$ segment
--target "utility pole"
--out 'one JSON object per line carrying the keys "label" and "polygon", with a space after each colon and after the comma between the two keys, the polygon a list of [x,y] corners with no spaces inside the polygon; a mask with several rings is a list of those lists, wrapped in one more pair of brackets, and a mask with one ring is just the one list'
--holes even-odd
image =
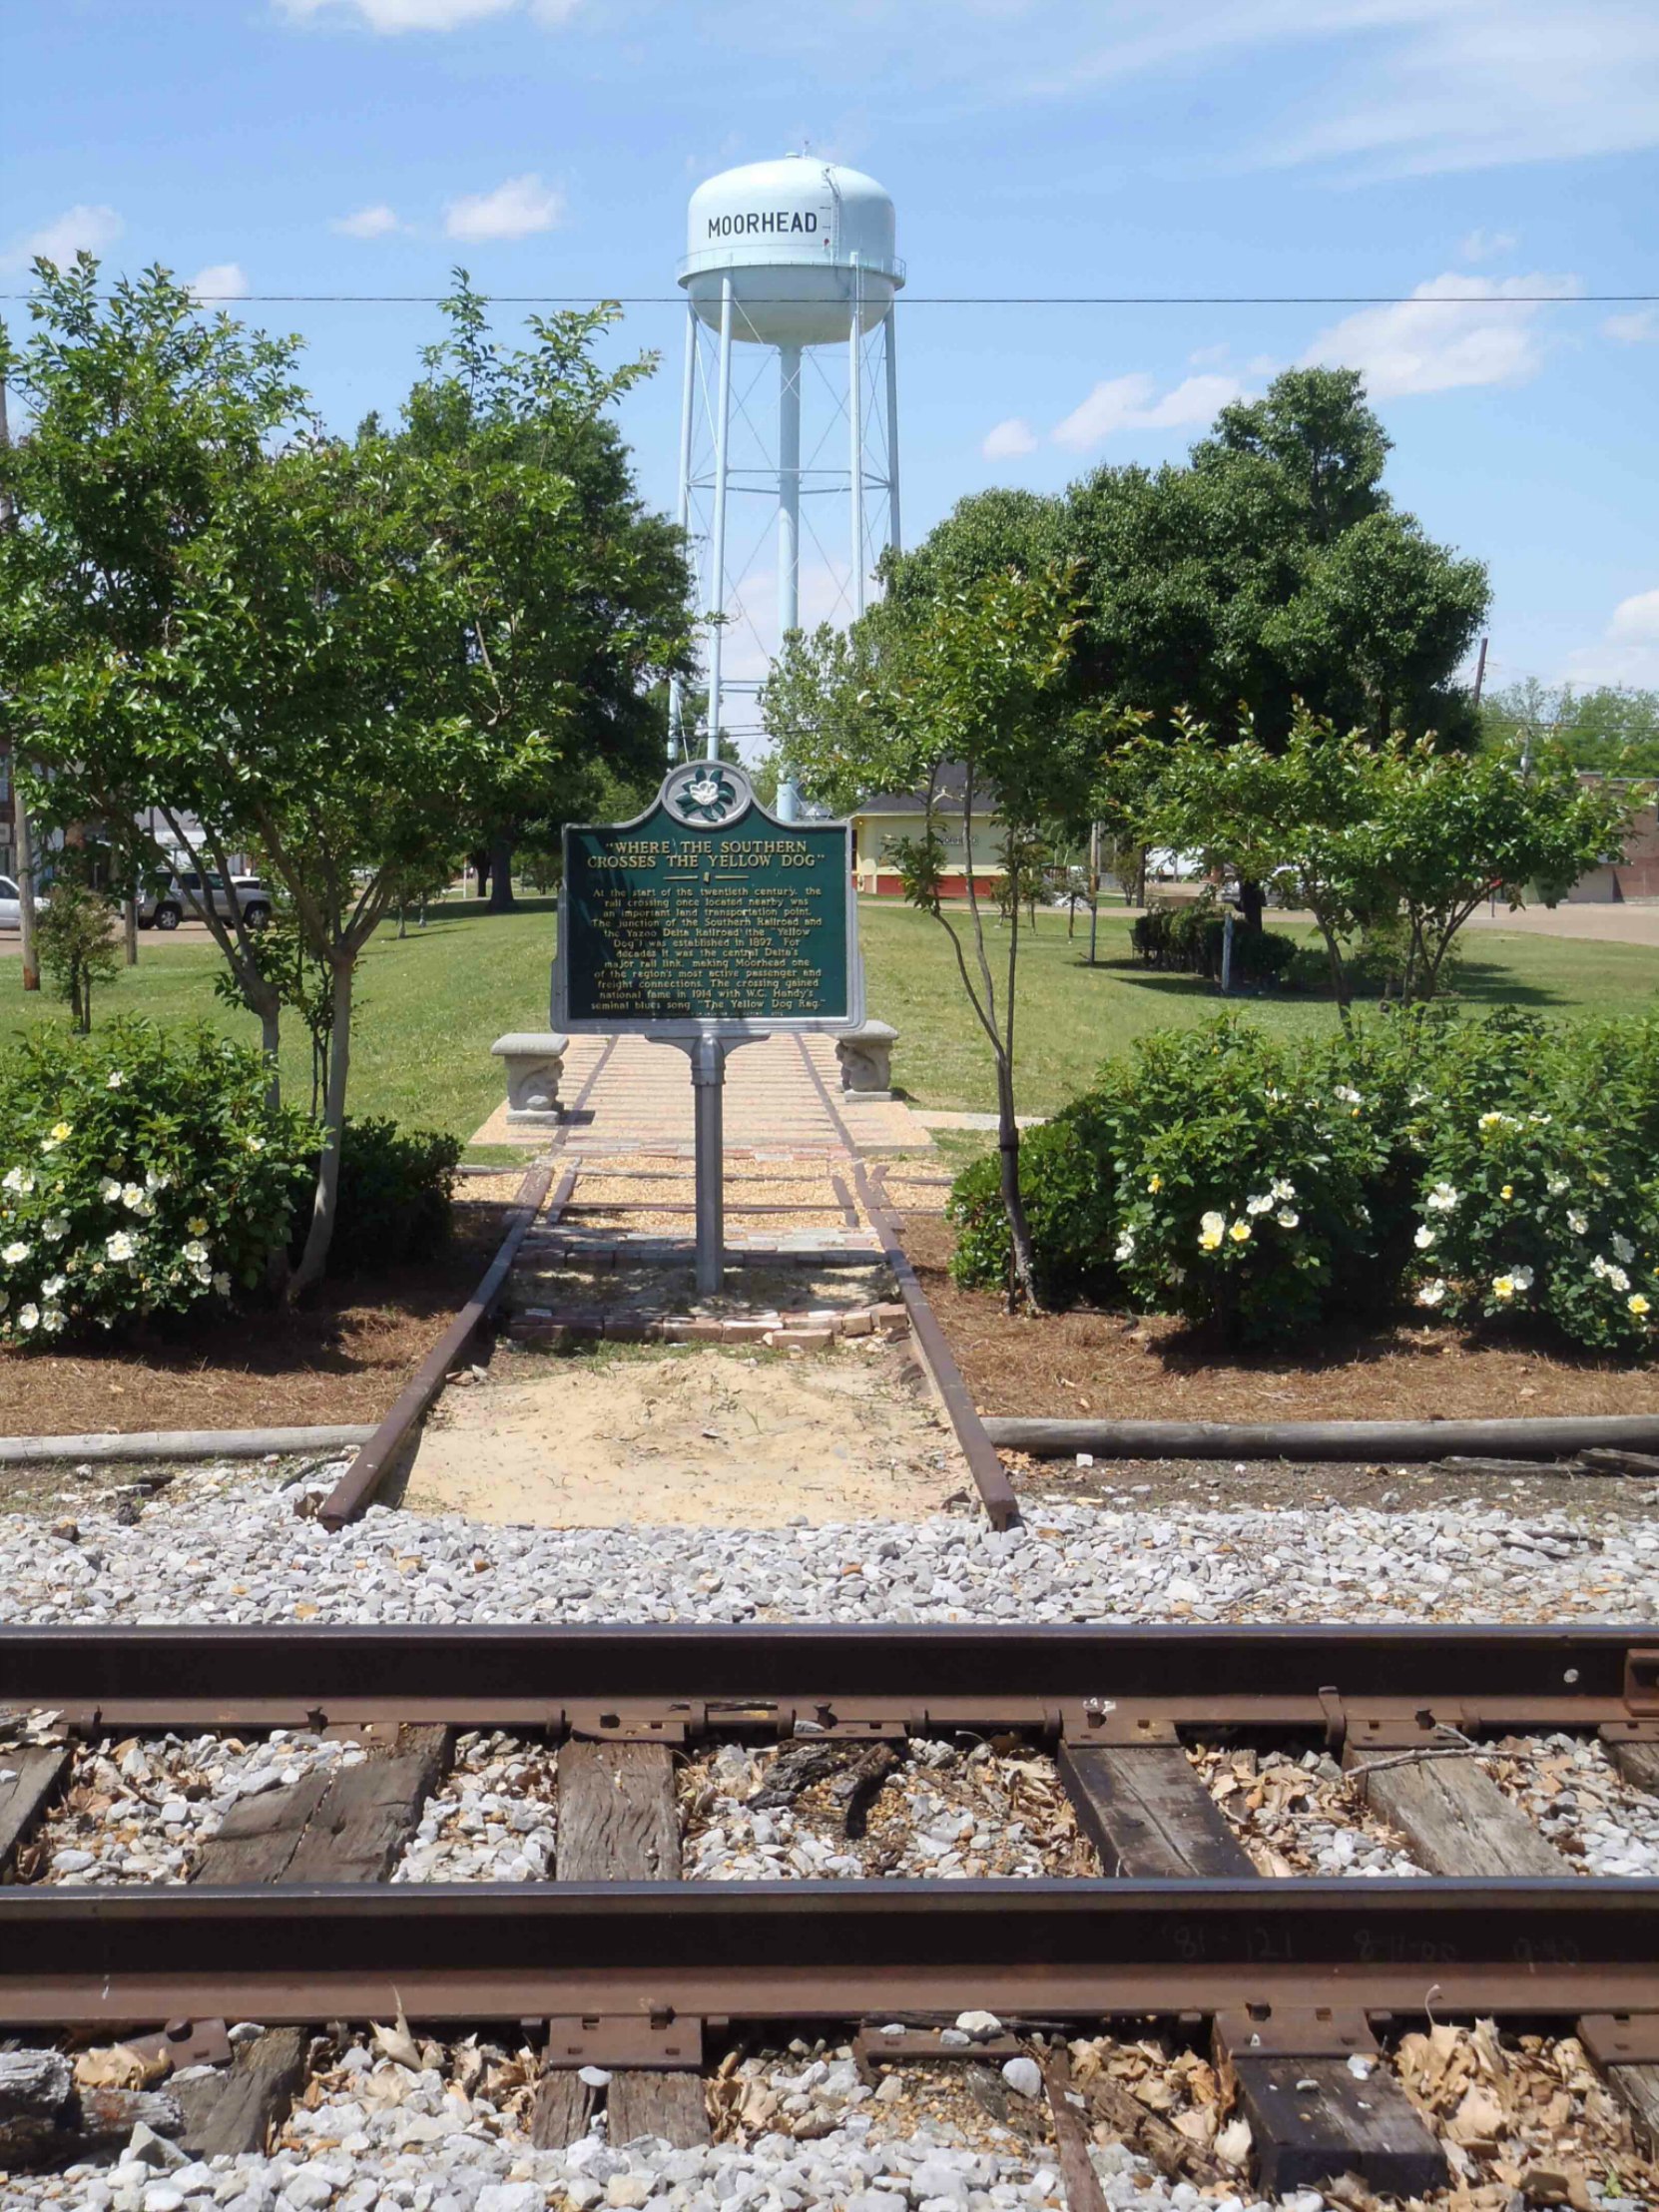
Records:
{"label": "utility pole", "polygon": [[1472,704],[1477,711],[1481,701],[1487,658],[1489,638],[1483,635],[1480,642],[1476,669],[1472,691]]}
{"label": "utility pole", "polygon": [[[20,919],[20,958],[23,991],[39,991],[40,980],[36,943],[36,921],[32,842],[27,805],[20,775],[21,762],[14,738],[11,769]],[[9,449],[10,443],[5,381],[0,378],[0,452]],[[16,524],[9,492],[0,484],[0,531],[10,531]]]}

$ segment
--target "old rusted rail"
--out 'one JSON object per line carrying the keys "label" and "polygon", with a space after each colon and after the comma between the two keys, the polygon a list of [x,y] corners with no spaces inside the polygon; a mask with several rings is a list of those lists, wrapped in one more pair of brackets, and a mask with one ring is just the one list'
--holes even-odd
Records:
{"label": "old rusted rail", "polygon": [[1382,1722],[1391,1730],[1561,1728],[1659,1740],[1659,1626],[474,1626],[423,1622],[404,1626],[0,1627],[0,1712],[50,1708],[74,1728],[360,1725],[367,1721],[495,1725],[673,1743],[707,1733],[862,1735],[1005,1726],[1082,1744],[1134,1741],[1137,1729],[1241,1726],[1316,1734],[1336,1746]]}
{"label": "old rusted rail", "polygon": [[[442,1388],[446,1378],[464,1357],[475,1336],[497,1303],[522,1243],[539,1214],[552,1180],[553,1167],[543,1162],[528,1169],[515,1195],[502,1243],[478,1287],[426,1356],[366,1444],[361,1447],[319,1509],[318,1519],[336,1529],[362,1514]],[[580,1163],[566,1167],[551,1210],[554,1216],[575,1184]]]}
{"label": "old rusted rail", "polygon": [[558,2017],[847,2018],[984,2005],[1000,2014],[1090,2017],[1336,2005],[1395,2013],[1550,2015],[1659,2009],[1659,1882],[1047,1882],[453,1885],[0,1890],[0,2026],[77,2022],[107,2027],[169,2017],[251,2017],[269,2023],[405,2014],[430,2019]]}

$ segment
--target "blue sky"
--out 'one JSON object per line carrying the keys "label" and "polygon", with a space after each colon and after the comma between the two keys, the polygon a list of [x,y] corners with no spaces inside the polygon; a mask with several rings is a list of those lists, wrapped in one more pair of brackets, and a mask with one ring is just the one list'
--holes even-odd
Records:
{"label": "blue sky", "polygon": [[[1659,8],[1646,0],[849,0],[828,9],[746,0],[16,0],[7,13],[8,120],[0,172],[0,289],[25,285],[29,253],[92,245],[127,270],[159,260],[219,292],[438,293],[457,261],[491,293],[672,294],[688,191],[715,169],[809,145],[875,174],[894,196],[912,297],[899,326],[906,533],[913,538],[963,493],[999,481],[1053,489],[1095,462],[1178,458],[1225,398],[1304,358],[1360,365],[1395,442],[1389,484],[1432,532],[1491,565],[1493,678],[1659,683],[1659,308],[1598,306],[1583,294],[1659,291]],[[339,427],[400,400],[436,314],[420,305],[256,303],[241,312],[307,337],[306,371],[326,417]],[[1475,306],[1079,308],[928,305],[920,295],[1072,292],[1402,293],[1479,292]],[[673,501],[683,313],[672,301],[629,308],[626,341],[664,349],[664,371],[626,404],[647,497]]]}

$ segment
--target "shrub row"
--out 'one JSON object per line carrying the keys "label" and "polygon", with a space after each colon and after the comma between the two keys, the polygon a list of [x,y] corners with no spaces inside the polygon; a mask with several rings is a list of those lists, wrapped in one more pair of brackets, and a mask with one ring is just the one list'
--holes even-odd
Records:
{"label": "shrub row", "polygon": [[[1131,930],[1132,950],[1152,966],[1197,973],[1213,981],[1221,978],[1226,924],[1225,914],[1212,899],[1200,898],[1181,905],[1152,907],[1136,919]],[[1280,982],[1296,961],[1299,949],[1296,939],[1266,929],[1235,929],[1231,975],[1234,986],[1240,989]]]}
{"label": "shrub row", "polygon": [[[305,1114],[266,1103],[267,1070],[261,1056],[202,1027],[168,1031],[136,1018],[83,1038],[44,1026],[12,1050],[0,1075],[0,1344],[40,1345],[89,1329],[219,1307],[238,1295],[261,1292],[271,1258],[301,1235],[318,1156],[318,1130]],[[427,1255],[446,1233],[456,1142],[381,1121],[347,1124],[331,1273]]]}
{"label": "shrub row", "polygon": [[[1373,1318],[1399,1305],[1468,1322],[1532,1315],[1577,1345],[1627,1353],[1653,1349],[1659,1317],[1659,1017],[1560,1026],[1504,1011],[1477,1022],[1426,1009],[1363,1021],[1324,1044],[1277,1041],[1235,1017],[1195,1031],[1156,1033],[1021,1146],[1022,1178],[1038,1260],[1049,1293],[1180,1314],[1239,1342],[1282,1339],[1324,1322]],[[994,1160],[976,1162],[956,1179],[948,1209],[959,1230],[953,1272],[964,1285],[1005,1283],[1009,1257]]]}

